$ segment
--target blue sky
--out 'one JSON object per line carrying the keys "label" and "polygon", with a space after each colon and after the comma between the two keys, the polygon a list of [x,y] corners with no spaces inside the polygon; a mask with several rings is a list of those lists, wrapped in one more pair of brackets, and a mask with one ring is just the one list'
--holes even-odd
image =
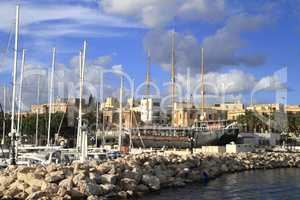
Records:
{"label": "blue sky", "polygon": [[[298,74],[300,73],[299,64],[300,45],[296,45],[300,39],[299,19],[300,1],[292,0],[265,1],[261,0],[244,1],[210,0],[102,0],[42,0],[19,0],[21,1],[3,0],[0,3],[0,46],[1,50],[0,85],[9,85],[11,80],[12,56],[12,40],[7,52],[5,51],[10,33],[13,29],[13,25],[15,13],[15,5],[18,1],[21,6],[20,48],[27,48],[27,70],[38,68],[46,69],[50,67],[51,59],[51,48],[56,46],[58,68],[65,72],[64,76],[57,75],[58,79],[66,79],[66,82],[78,82],[76,75],[76,58],[84,40],[88,41],[87,62],[87,79],[97,82],[97,76],[94,72],[101,68],[109,69],[119,65],[139,84],[145,80],[147,57],[146,49],[150,49],[152,61],[151,71],[152,79],[163,91],[167,89],[162,85],[170,79],[170,32],[175,29],[176,35],[176,64],[177,80],[179,84],[185,84],[187,68],[191,71],[190,77],[193,87],[199,84],[200,47],[204,47],[205,51],[206,81],[214,84],[220,93],[224,92],[222,87],[227,87],[226,94],[226,100],[239,98],[249,104],[251,94],[255,88],[260,88],[255,95],[255,102],[274,102],[276,91],[287,90],[287,102],[291,104],[300,104],[300,91]],[[115,94],[118,87],[118,79],[111,77],[107,77],[106,85],[108,94]],[[24,98],[30,98],[35,92],[32,85],[37,82],[31,76],[24,87],[25,94]],[[287,82],[282,81],[286,78],[279,78],[274,74],[285,66],[287,67]]]}

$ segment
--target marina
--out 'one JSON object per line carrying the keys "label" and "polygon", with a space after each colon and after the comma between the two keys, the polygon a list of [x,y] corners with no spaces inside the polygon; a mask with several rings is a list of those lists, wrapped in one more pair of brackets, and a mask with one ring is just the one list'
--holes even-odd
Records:
{"label": "marina", "polygon": [[[218,30],[202,19],[215,12],[209,10],[233,5],[225,1],[217,5],[202,0],[170,1],[165,4],[158,1],[135,2],[127,0],[122,3],[112,0],[88,1],[74,0],[74,5],[64,0],[59,7],[57,2],[38,3],[30,0],[15,3],[4,0],[0,5],[0,11],[8,10],[0,15],[0,39],[5,47],[0,55],[0,82],[3,86],[0,92],[0,135],[1,139],[0,160],[0,199],[53,200],[84,199],[91,200],[128,199],[132,200],[201,199],[296,199],[300,197],[297,177],[300,172],[300,104],[296,104],[298,97],[288,81],[288,66],[284,67],[269,75],[270,71],[257,67],[261,65],[276,65],[282,59],[267,63],[264,57],[249,50],[243,39],[245,33],[256,31],[265,23],[264,14],[257,15],[262,10],[250,9],[243,14],[227,13],[219,23],[224,25]],[[208,16],[210,22],[216,27],[215,16]],[[208,27],[216,29],[214,35],[203,37],[211,31]],[[169,16],[162,16],[170,10],[175,12]],[[143,45],[135,45],[142,37]],[[247,39],[258,40],[252,35]],[[4,15],[10,19],[1,21]],[[132,3],[138,4],[130,10]],[[192,23],[194,28],[186,29]],[[293,95],[292,102],[287,96]],[[284,60],[297,60],[285,57]],[[273,52],[273,58],[279,53]],[[266,8],[274,7],[265,4]]]}

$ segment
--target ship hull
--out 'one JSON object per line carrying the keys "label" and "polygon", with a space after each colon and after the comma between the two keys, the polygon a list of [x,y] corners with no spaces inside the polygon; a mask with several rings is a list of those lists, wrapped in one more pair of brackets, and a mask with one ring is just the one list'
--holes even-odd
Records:
{"label": "ship hull", "polygon": [[197,148],[208,145],[224,145],[229,143],[233,141],[236,142],[238,135],[238,130],[234,129],[229,129],[225,130],[223,129],[219,129],[221,130],[205,131],[195,130],[191,130],[183,136],[179,134],[171,136],[159,135],[153,135],[149,134],[145,135],[132,135],[132,143],[134,147],[155,148],[189,148],[193,147]]}

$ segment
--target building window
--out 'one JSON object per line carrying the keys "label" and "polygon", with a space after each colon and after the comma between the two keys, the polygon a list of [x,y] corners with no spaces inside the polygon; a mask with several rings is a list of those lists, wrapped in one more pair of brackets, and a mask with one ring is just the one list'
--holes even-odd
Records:
{"label": "building window", "polygon": [[160,103],[159,102],[155,102],[154,101],[153,106],[155,106],[159,107],[160,105]]}

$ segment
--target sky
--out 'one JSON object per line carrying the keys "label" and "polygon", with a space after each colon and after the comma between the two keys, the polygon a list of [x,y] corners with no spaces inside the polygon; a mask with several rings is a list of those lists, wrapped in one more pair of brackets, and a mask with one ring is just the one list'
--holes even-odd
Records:
{"label": "sky", "polygon": [[175,66],[178,100],[186,100],[193,96],[196,102],[199,95],[200,85],[201,48],[204,48],[205,79],[207,102],[220,102],[238,100],[248,104],[252,101],[258,103],[284,102],[290,104],[300,104],[300,91],[298,74],[300,74],[299,61],[300,45],[296,45],[300,39],[300,0],[254,0],[250,1],[228,0],[68,0],[0,0],[0,102],[3,103],[3,86],[8,87],[7,102],[10,102],[14,37],[15,5],[20,3],[20,32],[18,64],[18,81],[20,77],[21,50],[26,48],[26,57],[22,100],[27,107],[36,102],[37,83],[40,79],[41,101],[47,101],[52,51],[53,46],[57,49],[54,81],[54,95],[62,97],[78,96],[78,55],[83,45],[83,40],[87,41],[85,81],[85,96],[92,94],[100,99],[100,96],[118,96],[120,69],[126,76],[125,83],[127,95],[130,95],[131,80],[135,81],[135,95],[139,97],[143,95],[148,59],[150,53],[151,67],[152,94],[156,89],[161,96],[167,96],[170,87],[171,51],[171,34],[175,35],[176,66]]}

